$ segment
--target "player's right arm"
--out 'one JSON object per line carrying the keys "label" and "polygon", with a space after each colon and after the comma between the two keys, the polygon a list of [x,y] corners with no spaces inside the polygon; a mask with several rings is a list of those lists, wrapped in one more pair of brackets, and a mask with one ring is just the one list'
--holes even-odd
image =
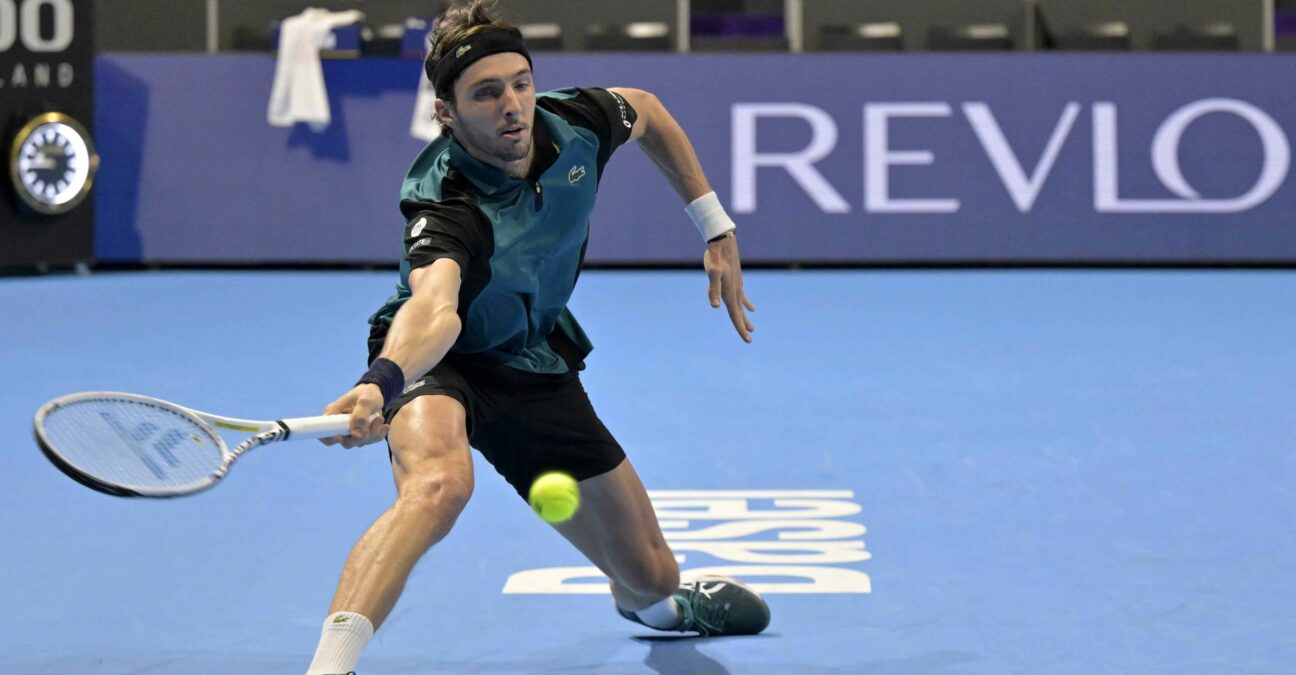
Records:
{"label": "player's right arm", "polygon": [[[458,303],[461,281],[460,265],[451,258],[440,258],[427,265],[411,270],[409,277],[411,295],[396,313],[379,356],[395,363],[405,376],[405,383],[432,369],[446,354],[459,336],[461,323],[458,313]],[[389,428],[382,417],[383,397],[378,385],[365,383],[356,386],[324,409],[324,414],[351,414],[351,436],[322,439],[327,446],[339,442],[348,448],[369,444],[384,438]]]}
{"label": "player's right arm", "polygon": [[399,309],[388,332],[380,357],[389,359],[399,365],[406,376],[406,383],[431,370],[446,354],[459,336],[462,323],[458,314],[458,304],[461,282],[461,268],[454,259],[441,258],[428,265],[411,270],[409,280],[412,295]]}

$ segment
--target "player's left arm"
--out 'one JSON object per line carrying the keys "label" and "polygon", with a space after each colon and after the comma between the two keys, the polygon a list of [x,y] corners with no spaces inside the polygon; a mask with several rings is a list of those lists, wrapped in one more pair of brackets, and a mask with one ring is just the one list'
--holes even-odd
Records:
{"label": "player's left arm", "polygon": [[754,327],[745,311],[756,311],[744,292],[740,258],[734,224],[725,213],[708,182],[695,152],[685,132],[656,96],[649,92],[630,88],[610,88],[609,91],[623,98],[637,114],[629,137],[629,141],[636,141],[687,205],[687,212],[711,240],[707,245],[703,263],[709,279],[708,295],[712,306],[718,308],[723,301],[735,328],[744,341],[750,343]]}

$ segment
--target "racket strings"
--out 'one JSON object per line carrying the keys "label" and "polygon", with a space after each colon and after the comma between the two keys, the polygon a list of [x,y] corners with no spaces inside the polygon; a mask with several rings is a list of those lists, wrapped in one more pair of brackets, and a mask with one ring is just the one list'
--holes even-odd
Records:
{"label": "racket strings", "polygon": [[159,489],[177,488],[210,479],[224,464],[223,444],[211,429],[201,422],[181,412],[142,401],[127,399],[100,398],[75,401],[46,412],[42,427],[46,443],[65,461],[77,470],[105,482],[120,486]]}

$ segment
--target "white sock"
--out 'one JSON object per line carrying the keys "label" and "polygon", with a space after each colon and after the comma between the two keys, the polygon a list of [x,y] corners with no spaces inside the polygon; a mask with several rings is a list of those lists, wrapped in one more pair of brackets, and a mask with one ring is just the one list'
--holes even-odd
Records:
{"label": "white sock", "polygon": [[683,611],[673,597],[669,596],[663,600],[648,607],[634,612],[637,617],[646,624],[651,627],[663,630],[670,630],[679,626],[684,618]]}
{"label": "white sock", "polygon": [[325,620],[320,641],[313,660],[306,675],[340,675],[348,673],[353,670],[361,652],[374,633],[373,625],[365,616],[350,612],[338,612],[328,616]]}

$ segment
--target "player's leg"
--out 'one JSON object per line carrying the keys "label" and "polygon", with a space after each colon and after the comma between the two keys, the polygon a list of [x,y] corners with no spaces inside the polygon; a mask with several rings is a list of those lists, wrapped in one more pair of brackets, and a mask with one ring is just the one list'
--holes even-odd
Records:
{"label": "player's leg", "polygon": [[524,498],[533,480],[544,471],[561,470],[580,480],[581,506],[572,519],[556,528],[612,580],[612,593],[623,616],[662,629],[697,630],[706,634],[733,634],[759,632],[768,622],[768,609],[759,596],[737,583],[707,586],[710,596],[697,596],[697,583],[684,590],[679,586],[679,568],[661,532],[648,495],[623,450],[598,417],[577,375],[573,373],[566,377],[529,380],[519,375],[515,381],[491,394],[497,402],[491,423],[474,429],[473,443]]}
{"label": "player's leg", "polygon": [[375,521],[350,552],[332,602],[323,637],[308,675],[319,673],[344,673],[350,670],[368,638],[392,610],[414,565],[430,547],[443,538],[450,530],[473,492],[473,468],[467,433],[465,407],[457,400],[445,395],[428,395],[415,398],[400,408],[393,419],[388,437],[397,492],[394,504]]}
{"label": "player's leg", "polygon": [[581,506],[570,520],[553,526],[610,578],[613,596],[618,606],[629,611],[643,610],[669,596],[678,588],[680,579],[679,567],[661,531],[649,498],[629,459],[624,459],[614,470],[580,481]]}
{"label": "player's leg", "polygon": [[612,591],[618,610],[624,617],[658,629],[695,631],[705,635],[745,635],[759,633],[769,624],[769,608],[760,596],[735,580],[721,577],[704,577],[683,585],[679,584],[679,568],[662,534],[647,494],[628,458],[613,470],[581,481],[581,506],[571,520],[553,526],[610,578]]}
{"label": "player's leg", "polygon": [[418,397],[400,409],[393,420],[388,438],[392,454],[392,467],[397,489],[396,501],[370,528],[354,547],[344,569],[329,612],[350,611],[366,615],[377,628],[392,609],[414,564],[433,545],[448,533],[470,497],[473,489],[473,468],[463,405],[453,398],[439,395]]}

